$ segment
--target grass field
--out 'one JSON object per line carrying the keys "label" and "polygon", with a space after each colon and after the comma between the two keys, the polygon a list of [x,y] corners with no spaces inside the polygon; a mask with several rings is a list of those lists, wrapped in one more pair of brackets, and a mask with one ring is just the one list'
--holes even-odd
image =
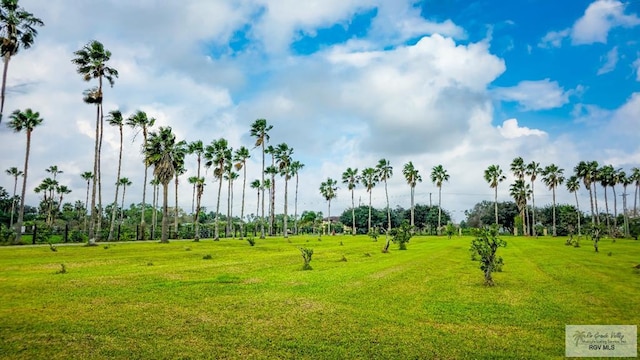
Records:
{"label": "grass field", "polygon": [[[565,324],[640,324],[640,273],[632,267],[640,263],[640,240],[602,240],[598,254],[586,239],[579,249],[564,245],[565,238],[505,238],[509,245],[498,252],[505,260],[504,272],[494,274],[495,288],[483,287],[483,274],[469,256],[470,237],[418,237],[411,240],[406,251],[380,252],[384,238],[375,243],[365,236],[329,236],[319,241],[314,236],[258,240],[254,248],[241,240],[157,243],[120,243],[91,247],[59,245],[55,253],[46,246],[0,248],[0,358],[7,359],[176,359],[180,358],[377,359],[543,359],[564,357]],[[313,248],[312,271],[302,271],[301,246]],[[59,274],[63,263],[67,272]]]}

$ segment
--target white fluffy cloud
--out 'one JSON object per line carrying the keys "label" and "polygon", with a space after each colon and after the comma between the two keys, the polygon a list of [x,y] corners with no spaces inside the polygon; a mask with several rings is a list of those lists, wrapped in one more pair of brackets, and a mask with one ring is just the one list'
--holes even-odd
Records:
{"label": "white fluffy cloud", "polygon": [[499,99],[505,101],[513,101],[517,102],[526,110],[535,110],[550,109],[560,107],[568,103],[571,92],[565,90],[559,85],[557,81],[551,81],[549,78],[537,81],[521,81],[516,86],[499,88],[494,90],[494,96]]}
{"label": "white fluffy cloud", "polygon": [[543,137],[547,135],[545,132],[537,129],[531,129],[527,127],[519,127],[517,119],[509,119],[504,121],[502,126],[497,127],[501,135],[508,139],[511,139],[528,136],[534,136]]}
{"label": "white fluffy cloud", "polygon": [[625,5],[619,1],[615,0],[597,0],[589,5],[584,14],[573,26],[571,32],[572,43],[577,44],[606,43],[609,32],[613,27],[633,27],[640,24],[640,19],[635,14],[631,15],[625,14]]}

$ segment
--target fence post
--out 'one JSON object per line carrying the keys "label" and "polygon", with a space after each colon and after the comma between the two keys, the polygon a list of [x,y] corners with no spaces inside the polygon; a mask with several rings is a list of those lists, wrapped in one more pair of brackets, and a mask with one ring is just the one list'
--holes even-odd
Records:
{"label": "fence post", "polygon": [[37,226],[35,223],[34,225],[32,239],[32,244],[36,245],[37,230]]}
{"label": "fence post", "polygon": [[69,226],[67,222],[65,225],[64,239],[64,243],[67,243],[68,242],[68,238]]}

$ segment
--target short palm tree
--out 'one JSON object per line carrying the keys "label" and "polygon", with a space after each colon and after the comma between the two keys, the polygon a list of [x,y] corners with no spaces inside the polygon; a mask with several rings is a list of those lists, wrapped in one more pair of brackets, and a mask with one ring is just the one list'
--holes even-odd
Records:
{"label": "short palm tree", "polygon": [[9,63],[12,56],[16,55],[21,48],[27,49],[31,47],[38,33],[36,27],[45,25],[41,20],[18,5],[19,0],[0,0],[0,51],[4,62],[2,82],[2,86],[0,94],[0,124],[2,121],[2,117],[4,108],[5,98],[6,83]]}
{"label": "short palm tree", "polygon": [[446,170],[444,169],[442,165],[437,165],[432,168],[431,177],[432,182],[438,187],[439,193],[438,208],[439,206],[438,215],[438,234],[441,230],[441,191],[443,182],[448,181],[450,177]]}
{"label": "short palm tree", "polygon": [[86,190],[86,199],[84,205],[84,222],[83,231],[86,232],[87,230],[87,214],[88,204],[90,185],[94,177],[92,172],[83,172],[81,175],[82,179],[86,181],[87,185]]}
{"label": "short palm tree", "polygon": [[250,187],[255,190],[257,191],[257,197],[256,212],[256,216],[258,219],[259,212],[260,202],[261,184],[259,179],[255,179],[250,183]]}
{"label": "short palm tree", "polygon": [[377,177],[379,180],[384,182],[385,186],[386,207],[387,213],[388,225],[386,234],[388,240],[389,231],[391,230],[391,223],[390,208],[389,204],[387,183],[388,179],[390,179],[393,174],[393,169],[388,159],[380,159],[376,167]]}
{"label": "short palm tree", "polygon": [[[264,175],[265,169],[265,144],[270,140],[269,132],[273,127],[272,125],[268,125],[266,119],[257,119],[251,126],[250,135],[256,139],[255,143],[255,147],[261,147],[262,151],[262,155],[261,184],[265,183]],[[263,190],[261,201],[262,206],[261,217],[262,218],[261,225],[261,233],[260,238],[263,239],[265,238],[265,233],[264,224],[265,220],[264,211],[264,192]]]}
{"label": "short palm tree", "polygon": [[499,165],[490,165],[484,172],[484,179],[489,183],[490,187],[494,189],[494,202],[495,220],[495,224],[498,225],[498,214],[497,195],[498,187],[499,183],[505,181],[506,177],[503,172]]}
{"label": "short palm tree", "polygon": [[23,171],[19,171],[17,167],[12,167],[4,171],[6,172],[6,173],[14,178],[14,185],[13,192],[11,209],[10,222],[10,227],[13,227],[13,223],[15,210],[16,197],[17,187],[18,176],[19,177],[23,175]]}
{"label": "short palm tree", "polygon": [[[126,120],[127,125],[142,132],[143,138],[142,150],[146,149],[148,140],[148,131],[155,123],[155,118],[149,118],[145,112],[138,110]],[[146,236],[145,231],[146,195],[148,172],[149,165],[144,161],[144,166],[143,193],[142,198],[140,230],[139,240],[144,240]]]}
{"label": "short palm tree", "polygon": [[241,212],[240,216],[241,220],[240,225],[240,238],[242,238],[244,234],[244,213],[245,205],[246,183],[246,167],[247,161],[250,157],[250,153],[247,147],[242,146],[235,151],[233,159],[235,163],[236,170],[243,170],[242,200],[241,203]]}
{"label": "short palm tree", "polygon": [[553,221],[553,237],[557,236],[556,221],[556,196],[555,189],[564,182],[565,179],[563,175],[564,169],[560,168],[554,164],[550,164],[544,168],[542,172],[543,178],[542,177],[543,182],[552,192],[553,209],[552,213]]}
{"label": "short palm tree", "polygon": [[580,221],[581,215],[579,205],[578,197],[577,193],[580,188],[580,183],[579,178],[575,175],[568,177],[566,184],[567,189],[569,192],[574,194],[576,203],[577,218],[578,220],[577,224],[578,236],[581,236],[581,219]]}
{"label": "short palm tree", "polygon": [[418,170],[411,161],[404,165],[403,170],[403,174],[407,183],[410,187],[410,199],[411,203],[410,216],[410,224],[413,230],[415,224],[415,213],[414,215],[415,209],[414,200],[415,192],[415,188],[418,182],[422,182],[422,178]]}
{"label": "short palm tree", "polygon": [[123,190],[122,195],[122,199],[120,213],[120,217],[119,221],[121,225],[122,224],[123,218],[124,209],[124,205],[126,189],[127,187],[132,185],[132,182],[126,177],[121,177],[119,181],[119,185],[122,186]]}
{"label": "short palm tree", "polygon": [[[510,187],[510,194],[517,206],[521,217],[523,216],[526,205],[527,200],[531,193],[531,190],[529,184],[526,184],[524,180],[516,179],[514,183]],[[523,222],[523,234],[526,234]]]}
{"label": "short palm tree", "polygon": [[22,226],[24,218],[24,207],[26,191],[29,157],[32,133],[36,127],[42,124],[43,120],[38,112],[35,112],[28,108],[24,111],[16,110],[11,114],[8,126],[15,132],[20,132],[24,131],[26,134],[26,143],[25,160],[23,172],[23,182],[20,200],[20,206],[18,215],[18,219],[15,225],[16,233],[15,243],[17,244],[21,242]]}
{"label": "short palm tree", "polygon": [[295,195],[294,204],[294,234],[298,235],[298,222],[297,211],[298,198],[299,176],[299,172],[303,169],[305,165],[299,161],[293,161],[290,167],[292,176],[296,177]]}
{"label": "short palm tree", "polygon": [[214,177],[219,183],[216,210],[215,219],[214,236],[214,240],[219,240],[219,228],[218,224],[222,183],[224,172],[224,167],[227,160],[231,158],[232,151],[228,146],[227,139],[221,138],[217,140],[214,140],[211,144],[206,146],[204,157],[206,159],[205,168],[214,167]]}
{"label": "short palm tree", "polygon": [[320,187],[320,191],[322,195],[328,204],[328,213],[327,217],[328,221],[328,234],[331,234],[331,217],[330,213],[331,205],[331,200],[337,197],[336,192],[338,188],[337,186],[337,181],[328,177],[327,180],[321,183]]}
{"label": "short palm tree", "polygon": [[369,201],[368,224],[368,232],[370,233],[372,228],[371,224],[372,218],[372,190],[375,186],[379,180],[378,175],[375,169],[370,167],[371,168],[365,168],[362,172],[360,179],[363,185],[366,189],[369,194]]}
{"label": "short palm tree", "polygon": [[354,169],[350,167],[343,172],[342,177],[342,183],[347,185],[347,189],[351,191],[352,209],[351,207],[352,217],[352,235],[354,236],[356,235],[355,214],[355,209],[354,192],[356,187],[359,182],[358,168]]}
{"label": "short palm tree", "polygon": [[122,160],[123,144],[123,132],[124,120],[121,111],[117,110],[113,110],[108,113],[107,120],[108,124],[112,126],[118,127],[120,144],[119,145],[118,170],[117,170],[115,195],[112,209],[111,220],[110,228],[108,237],[108,241],[112,241],[115,227],[117,207],[117,203],[119,195],[120,181]]}
{"label": "short palm tree", "polygon": [[168,243],[168,186],[175,173],[175,149],[176,141],[175,136],[172,131],[171,127],[160,127],[158,131],[150,133],[148,141],[145,148],[145,164],[154,168],[153,174],[163,186],[163,209],[161,239],[161,243]]}

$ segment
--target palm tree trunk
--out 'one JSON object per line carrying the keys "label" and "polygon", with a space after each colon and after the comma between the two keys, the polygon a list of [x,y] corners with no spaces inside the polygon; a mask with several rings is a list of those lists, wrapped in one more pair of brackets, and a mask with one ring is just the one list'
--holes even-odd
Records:
{"label": "palm tree trunk", "polygon": [[263,138],[262,145],[262,162],[261,183],[260,190],[262,195],[261,202],[262,206],[261,213],[261,233],[260,238],[263,239],[265,238],[265,231],[264,224],[265,220],[264,211],[264,189],[262,189],[264,182],[265,159],[265,151],[264,140]]}
{"label": "palm tree trunk", "polygon": [[100,120],[99,117],[99,110],[98,108],[96,119],[95,139],[94,152],[94,164],[92,184],[91,207],[89,227],[89,241],[88,239],[89,244],[94,244],[96,240],[95,230],[97,213],[96,208],[96,199],[98,176],[99,150]]}
{"label": "palm tree trunk", "polygon": [[354,236],[356,235],[355,216],[355,210],[354,193],[354,189],[352,189],[352,228],[352,235]]}
{"label": "palm tree trunk", "polygon": [[415,214],[414,198],[415,188],[414,186],[411,186],[410,196],[411,198],[411,209],[410,213],[411,217],[411,225],[412,229],[414,228],[415,224],[414,220]]}
{"label": "palm tree trunk", "polygon": [[388,195],[387,181],[385,179],[385,191],[387,210],[388,224],[387,233],[387,237],[391,228],[391,224],[390,211]]}
{"label": "palm tree trunk", "polygon": [[[637,201],[639,197],[640,183],[640,182],[636,184],[634,196],[634,215],[637,215]],[[640,181],[640,180],[636,180],[636,181]]]}
{"label": "palm tree trunk", "polygon": [[[200,190],[198,189],[196,204],[196,209],[195,216],[194,220],[195,224],[194,241],[198,242],[200,238],[199,223],[199,216],[201,200],[201,196],[202,194]],[[201,186],[203,185],[199,185],[197,186]]]}
{"label": "palm tree trunk", "polygon": [[371,204],[372,206],[372,192],[370,188],[369,190],[369,203],[368,222],[368,233],[372,232],[371,231],[371,225],[372,209]]}
{"label": "palm tree trunk", "polygon": [[111,221],[109,233],[108,237],[108,241],[113,241],[113,235],[114,231],[117,208],[117,202],[119,193],[121,169],[123,144],[123,131],[121,125],[119,129],[120,137],[119,162],[118,163],[117,178],[116,182],[115,197],[113,204],[113,207],[111,217]]}
{"label": "palm tree trunk", "polygon": [[[102,100],[98,106],[99,117],[100,121],[100,130],[98,150],[97,159],[97,171],[98,193],[98,208],[97,229],[96,236],[97,240],[101,240],[102,230],[102,220],[103,210],[102,203],[101,170],[101,150],[103,139],[103,123]],[[99,78],[99,90],[102,94],[102,78]]]}
{"label": "palm tree trunk", "polygon": [[556,200],[555,191],[555,187],[556,186],[552,187],[552,194],[553,206],[552,210],[553,222],[553,236],[555,237],[557,236],[556,223]]}
{"label": "palm tree trunk", "polygon": [[438,213],[438,227],[437,232],[439,236],[441,233],[441,186],[438,186],[439,191],[438,208],[439,206]]}
{"label": "palm tree trunk", "polygon": [[328,230],[327,235],[330,235],[331,233],[331,224],[330,209],[330,205],[331,201],[329,199],[328,204],[328,217],[327,215],[328,223]]}
{"label": "palm tree trunk", "polygon": [[86,232],[87,230],[87,215],[88,203],[89,195],[90,183],[91,179],[88,179],[87,182],[86,196],[86,200],[84,206],[85,206],[84,217],[83,215],[84,219],[83,231]]}
{"label": "palm tree trunk", "polygon": [[613,225],[615,230],[617,231],[617,197],[615,189],[615,186],[612,186],[613,195],[614,203],[613,211],[614,213],[613,221],[614,223]]}
{"label": "palm tree trunk", "polygon": [[497,186],[495,187],[494,200],[494,204],[495,220],[495,224],[498,225],[498,213],[497,196]]}
{"label": "palm tree trunk", "polygon": [[288,186],[288,180],[286,174],[285,176],[285,180],[284,199],[284,209],[283,228],[284,238],[288,238]]}
{"label": "palm tree trunk", "polygon": [[242,239],[244,235],[244,212],[245,204],[246,182],[246,160],[243,165],[243,178],[242,197],[241,208],[241,212],[240,219],[241,217],[240,227],[241,225],[240,232],[240,238]]}
{"label": "palm tree trunk", "polygon": [[163,183],[163,211],[161,237],[161,243],[167,243],[169,242],[168,237],[168,181],[167,183]]}
{"label": "palm tree trunk", "polygon": [[122,198],[121,208],[120,215],[119,224],[122,225],[124,209],[124,204],[126,188],[126,185],[123,185],[123,189]]}
{"label": "palm tree trunk", "polygon": [[151,239],[155,239],[155,237],[157,226],[157,218],[158,196],[158,185],[153,181],[154,182],[152,190],[152,219],[151,230],[150,235]]}
{"label": "palm tree trunk", "polygon": [[578,236],[581,236],[581,219],[580,221],[581,216],[578,199],[577,192],[577,190],[574,194],[576,202],[577,216],[578,234]]}
{"label": "palm tree trunk", "polygon": [[297,212],[298,192],[298,183],[299,177],[298,179],[298,175],[296,172],[296,184],[295,191],[294,210],[294,234],[297,235],[298,233],[298,225]]}
{"label": "palm tree trunk", "polygon": [[594,182],[593,185],[594,200],[595,210],[596,220],[596,224],[600,225],[600,220],[598,207],[597,196],[597,183]]}
{"label": "palm tree trunk", "polygon": [[535,228],[536,224],[536,220],[535,211],[536,211],[535,206],[534,186],[534,181],[531,182],[531,186],[532,194],[531,192],[532,198],[532,220],[530,226],[530,231],[533,236],[537,236],[537,234]]}
{"label": "palm tree trunk", "polygon": [[228,184],[227,203],[227,217],[226,232],[226,236],[230,236],[231,234],[231,206],[232,186],[231,171],[229,174]]}
{"label": "palm tree trunk", "polygon": [[219,231],[218,224],[219,216],[220,200],[221,196],[222,180],[223,182],[222,175],[222,169],[220,169],[220,177],[218,178],[219,182],[219,186],[217,200],[216,213],[215,217],[214,240],[217,241],[219,240]]}
{"label": "palm tree trunk", "polygon": [[12,203],[10,219],[10,228],[14,227],[13,226],[13,224],[15,209],[16,199],[15,201],[16,196],[17,186],[18,175],[15,175],[14,178],[14,187],[13,192]]}
{"label": "palm tree trunk", "polygon": [[2,120],[5,98],[6,84],[8,69],[8,67],[11,56],[10,52],[7,52],[4,57],[3,75],[2,80],[2,87],[0,97],[0,124]]}
{"label": "palm tree trunk", "polygon": [[590,183],[589,186],[587,186],[589,193],[590,201],[590,205],[592,225],[595,225],[596,222],[595,217],[594,205],[592,189]]}
{"label": "palm tree trunk", "polygon": [[26,191],[29,157],[31,137],[31,130],[27,129],[27,136],[25,157],[25,161],[23,175],[23,182],[21,194],[20,205],[15,231],[16,231],[16,235],[14,243],[18,245],[21,241],[22,230],[22,226],[24,218],[24,207]]}
{"label": "palm tree trunk", "polygon": [[175,178],[175,199],[174,220],[174,235],[176,239],[178,235],[178,217],[179,215],[178,200],[179,195],[178,192],[179,181],[178,174],[176,171]]}
{"label": "palm tree trunk", "polygon": [[610,226],[608,202],[607,193],[607,189],[605,185],[604,189],[605,207],[605,212],[606,216],[605,220],[606,220],[607,231],[610,236],[611,234],[611,230]]}

